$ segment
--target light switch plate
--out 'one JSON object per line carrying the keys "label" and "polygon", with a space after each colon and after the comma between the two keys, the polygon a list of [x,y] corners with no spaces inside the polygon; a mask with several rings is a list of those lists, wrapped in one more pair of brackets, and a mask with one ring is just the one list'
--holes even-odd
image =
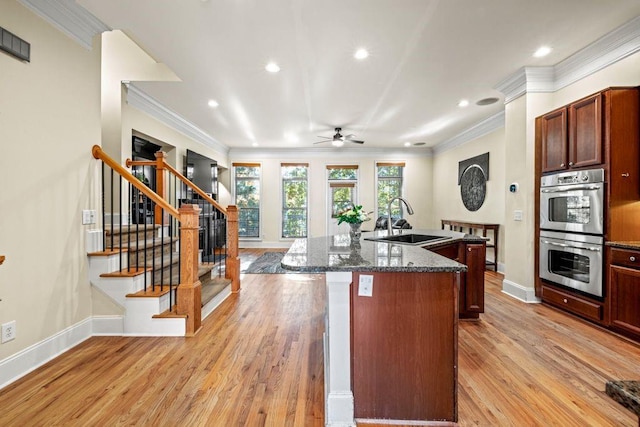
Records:
{"label": "light switch plate", "polygon": [[373,289],[373,275],[359,275],[359,281],[358,296],[365,296],[372,297]]}
{"label": "light switch plate", "polygon": [[514,210],[514,220],[517,221],[522,221],[523,217],[523,211],[521,210]]}
{"label": "light switch plate", "polygon": [[83,210],[82,213],[82,224],[84,225],[95,224],[96,222],[96,211],[94,210]]}

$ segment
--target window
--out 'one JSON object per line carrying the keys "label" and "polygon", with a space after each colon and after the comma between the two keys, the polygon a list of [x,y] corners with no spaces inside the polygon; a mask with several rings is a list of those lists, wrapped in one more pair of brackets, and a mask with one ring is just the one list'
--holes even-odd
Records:
{"label": "window", "polygon": [[330,192],[330,196],[331,218],[336,218],[339,213],[349,208],[355,204],[357,199],[356,186],[358,175],[358,165],[342,165],[340,166],[327,166]]}
{"label": "window", "polygon": [[239,212],[238,224],[239,232],[239,237],[260,237],[260,165],[249,163],[233,163],[235,182],[235,202]]}
{"label": "window", "polygon": [[[378,217],[383,216],[387,216],[387,210],[389,201],[396,197],[402,197],[403,177],[404,162],[384,163],[380,162],[376,164],[377,174],[377,209]],[[399,218],[403,218],[403,209],[401,203],[397,202],[392,205],[391,212],[392,217]]]}
{"label": "window", "polygon": [[281,164],[282,188],[282,238],[290,238],[307,237],[307,229],[308,217],[307,213],[308,193],[308,164],[286,164]]}

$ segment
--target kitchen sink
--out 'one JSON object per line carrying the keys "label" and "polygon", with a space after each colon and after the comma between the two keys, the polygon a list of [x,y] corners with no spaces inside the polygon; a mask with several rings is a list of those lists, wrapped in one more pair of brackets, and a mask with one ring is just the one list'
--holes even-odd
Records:
{"label": "kitchen sink", "polygon": [[453,237],[433,235],[417,234],[402,234],[400,235],[387,236],[381,237],[377,237],[365,238],[365,240],[375,241],[382,242],[403,244],[412,245],[416,245],[428,243],[432,243],[438,241],[450,240]]}

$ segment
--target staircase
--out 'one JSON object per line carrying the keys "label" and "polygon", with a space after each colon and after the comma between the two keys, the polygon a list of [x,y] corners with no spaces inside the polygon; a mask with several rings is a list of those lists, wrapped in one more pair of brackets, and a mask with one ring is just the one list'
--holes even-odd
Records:
{"label": "staircase", "polygon": [[[205,242],[206,259],[213,262],[202,262],[202,249],[198,252],[198,245],[202,246],[202,209],[193,204],[184,204],[177,209],[172,203],[142,184],[122,166],[118,165],[95,145],[93,155],[114,170],[106,186],[103,165],[103,190],[110,187],[118,195],[105,194],[103,201],[111,207],[103,209],[103,231],[94,234],[94,241],[88,245],[96,249],[89,253],[89,274],[92,285],[122,308],[122,326],[118,333],[131,336],[193,336],[201,326],[201,320],[207,317],[230,293],[239,291],[239,259],[237,255],[237,211],[233,205],[224,210],[215,201],[206,199],[207,195],[166,164],[163,156],[159,156],[163,170],[174,174],[195,192],[203,194],[202,203],[210,203],[205,210],[210,217],[213,208],[225,222],[227,244],[222,247],[211,246],[210,242]],[[145,212],[144,217],[150,219],[149,223],[139,224],[133,215],[126,212],[126,207],[139,198],[144,199],[144,206],[150,205],[152,212]],[[169,188],[174,195],[178,190]],[[120,175],[116,179],[114,172]],[[166,187],[160,182],[160,188]]]}

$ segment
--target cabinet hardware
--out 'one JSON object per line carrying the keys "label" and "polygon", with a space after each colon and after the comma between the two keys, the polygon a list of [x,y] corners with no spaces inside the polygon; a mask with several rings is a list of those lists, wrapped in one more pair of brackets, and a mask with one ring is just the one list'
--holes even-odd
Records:
{"label": "cabinet hardware", "polygon": [[560,166],[561,167],[565,167],[565,163],[561,163]]}
{"label": "cabinet hardware", "polygon": [[568,301],[566,298],[564,299],[563,300],[564,303],[568,303]]}
{"label": "cabinet hardware", "polygon": [[624,177],[629,177],[630,175],[628,172],[626,173],[622,173],[621,176]]}
{"label": "cabinet hardware", "polygon": [[569,162],[569,166],[573,166],[575,164],[573,162]]}
{"label": "cabinet hardware", "polygon": [[629,259],[631,262],[635,262],[636,260],[637,259],[633,256],[630,256]]}

